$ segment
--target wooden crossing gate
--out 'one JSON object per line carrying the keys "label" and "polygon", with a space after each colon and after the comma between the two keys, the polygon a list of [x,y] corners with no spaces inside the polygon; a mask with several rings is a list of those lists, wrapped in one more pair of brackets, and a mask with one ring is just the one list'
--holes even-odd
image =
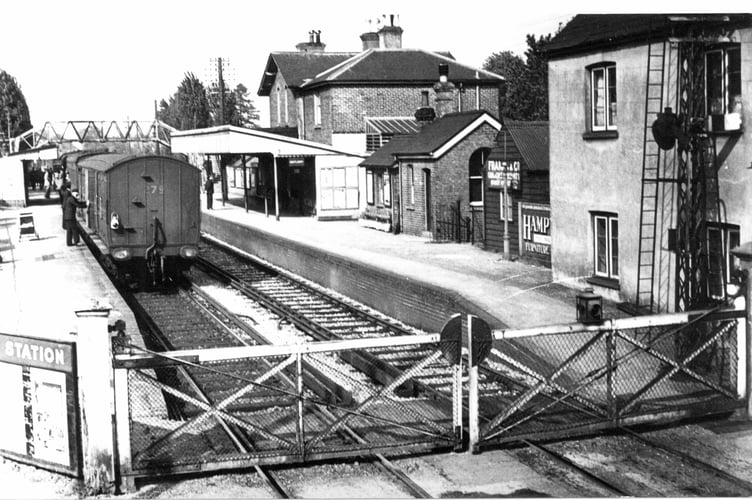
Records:
{"label": "wooden crossing gate", "polygon": [[[469,316],[462,334],[460,315],[450,318],[451,333],[324,342],[284,346],[258,346],[155,353],[143,352],[116,355],[115,362],[118,439],[122,476],[127,479],[158,474],[193,472],[382,454],[388,456],[465,448],[464,433],[473,451],[526,439],[557,439],[642,423],[664,423],[692,417],[728,413],[745,406],[748,348],[742,327],[746,311],[734,309],[714,310],[608,320],[596,325],[579,323],[520,330],[483,330],[484,340],[463,335],[475,332],[478,319]],[[353,369],[349,362],[361,352],[407,358],[404,371],[393,372],[374,386],[370,378]],[[477,383],[483,369],[503,374],[507,381],[500,385]]]}
{"label": "wooden crossing gate", "polygon": [[478,399],[477,412],[471,416],[470,440],[474,449],[505,442],[529,439],[561,438],[642,423],[663,423],[687,418],[727,413],[745,406],[745,338],[738,330],[745,317],[744,310],[714,310],[607,320],[598,325],[573,324],[524,330],[494,332],[494,348],[478,369],[493,366],[506,372],[517,381],[517,388],[502,394],[485,395],[471,392],[471,397]]}
{"label": "wooden crossing gate", "polygon": [[[416,380],[454,373],[442,357],[437,334],[279,346],[261,346],[153,353],[146,352],[116,356],[116,390],[127,403],[127,412],[118,411],[120,454],[128,458],[123,476],[134,478],[169,472],[173,473],[239,468],[257,465],[299,462],[351,456],[396,455],[456,447],[459,414],[453,414],[453,392],[461,389],[459,377],[451,375],[443,385],[446,395],[442,398],[432,394],[421,395]],[[363,375],[347,369],[341,360],[358,352],[392,349],[403,345],[406,354],[419,345],[422,355],[408,369],[375,387]]]}

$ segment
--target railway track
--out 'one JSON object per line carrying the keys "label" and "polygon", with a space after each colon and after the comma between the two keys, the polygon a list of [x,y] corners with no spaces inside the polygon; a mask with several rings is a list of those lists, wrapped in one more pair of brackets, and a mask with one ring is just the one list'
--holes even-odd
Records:
{"label": "railway track", "polygon": [[[165,351],[201,348],[205,349],[254,345],[267,342],[265,338],[244,320],[233,315],[222,305],[196,287],[170,292],[142,292],[133,294],[130,301],[151,348]],[[188,391],[207,406],[222,406],[223,400],[247,384],[254,384],[254,389],[225,407],[236,415],[253,414],[255,420],[276,406],[284,406],[282,399],[296,397],[289,388],[296,386],[293,378],[281,372],[273,384],[271,380],[256,383],[267,374],[274,371],[273,366],[261,360],[259,364],[246,362],[226,363],[218,370],[186,360],[181,365],[160,371],[163,382],[171,386],[180,386],[182,391]],[[327,425],[336,419],[325,407],[334,403],[344,405],[350,404],[352,396],[313,367],[305,366],[305,399],[319,403],[314,415],[307,415],[309,425]],[[224,435],[219,436],[212,434],[201,438],[211,440],[209,447],[220,453],[247,453],[255,450],[255,445],[242,425],[231,425],[219,418]],[[384,455],[376,455],[374,465],[380,472],[396,481],[415,498],[430,497],[422,488],[396,467]],[[253,467],[277,497],[288,498],[292,495],[270,468],[257,465]],[[173,418],[181,420],[189,419],[202,411],[174,398],[166,397],[168,409]],[[363,441],[357,432],[345,426],[340,433],[343,440]],[[310,424],[313,418],[319,419],[319,424]]]}
{"label": "railway track", "polygon": [[[412,329],[369,310],[351,301],[338,297],[300,280],[282,270],[255,261],[251,262],[227,249],[209,246],[202,248],[203,266],[225,282],[299,328],[316,341],[343,338],[401,335],[415,333]],[[523,444],[549,460],[575,474],[599,495],[614,496],[640,496],[633,484],[627,484],[584,464],[571,460],[562,450],[530,440],[521,440]],[[625,434],[656,453],[670,456],[683,468],[691,467],[697,470],[696,477],[711,476],[723,484],[721,491],[745,495],[752,494],[752,485],[694,457],[677,451],[666,445],[659,446],[624,428]],[[369,360],[385,371],[384,377],[396,376],[403,368],[423,357],[426,353],[388,348],[375,353],[376,361]],[[517,391],[521,385],[494,372],[481,374],[481,398],[487,400],[502,391]],[[416,380],[416,386],[409,389],[413,395],[429,393],[436,397],[447,397],[446,385],[449,375],[437,368],[436,376]],[[438,385],[431,379],[444,381]]]}

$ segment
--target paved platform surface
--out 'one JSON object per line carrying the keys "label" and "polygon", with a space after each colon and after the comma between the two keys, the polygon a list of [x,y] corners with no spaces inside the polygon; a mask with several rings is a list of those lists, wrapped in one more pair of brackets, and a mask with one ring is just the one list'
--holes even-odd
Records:
{"label": "paved platform surface", "polygon": [[[93,256],[82,242],[76,247],[68,247],[65,243],[65,232],[62,228],[62,212],[59,202],[45,205],[31,205],[25,208],[0,208],[0,294],[2,309],[0,316],[0,332],[15,335],[22,335],[59,340],[70,340],[77,329],[76,311],[90,309],[99,304],[109,303],[113,309],[111,317],[125,319],[127,327],[135,328],[136,324],[131,312]],[[24,235],[19,239],[19,213],[30,213],[33,217],[36,235]],[[43,198],[38,190],[32,196]],[[54,193],[52,200],[57,201]]]}
{"label": "paved platform surface", "polygon": [[[361,226],[355,220],[339,221],[318,221],[309,217],[281,217],[278,221],[274,216],[251,210],[247,212],[243,206],[242,190],[230,190],[229,200],[223,205],[220,194],[216,193],[211,214],[237,224],[248,225],[273,234],[338,255],[392,271],[412,279],[457,292],[510,328],[525,328],[535,326],[576,322],[575,304],[576,296],[587,286],[582,279],[564,283],[553,282],[551,270],[545,267],[504,259],[502,254],[487,251],[467,243],[437,243],[425,238],[402,234],[397,235]],[[626,315],[604,299],[604,317],[621,317]],[[206,211],[206,203],[202,202],[202,209]]]}

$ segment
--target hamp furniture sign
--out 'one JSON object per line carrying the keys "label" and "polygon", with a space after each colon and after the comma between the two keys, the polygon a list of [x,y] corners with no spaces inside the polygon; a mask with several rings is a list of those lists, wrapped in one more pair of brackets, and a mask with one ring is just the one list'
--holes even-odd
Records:
{"label": "hamp furniture sign", "polygon": [[519,203],[519,229],[520,255],[537,258],[539,260],[550,262],[551,246],[552,241],[551,234],[551,229],[550,206],[548,205],[529,203]]}

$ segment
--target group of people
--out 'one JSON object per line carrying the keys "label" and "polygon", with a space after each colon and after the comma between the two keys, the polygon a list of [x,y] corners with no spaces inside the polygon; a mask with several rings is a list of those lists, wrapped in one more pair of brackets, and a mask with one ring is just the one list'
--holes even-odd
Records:
{"label": "group of people", "polygon": [[78,245],[80,238],[76,217],[76,213],[79,208],[85,208],[89,206],[89,202],[80,200],[80,194],[78,188],[70,189],[69,183],[63,183],[60,190],[60,198],[63,216],[62,223],[62,228],[66,230],[66,246],[74,246]]}

